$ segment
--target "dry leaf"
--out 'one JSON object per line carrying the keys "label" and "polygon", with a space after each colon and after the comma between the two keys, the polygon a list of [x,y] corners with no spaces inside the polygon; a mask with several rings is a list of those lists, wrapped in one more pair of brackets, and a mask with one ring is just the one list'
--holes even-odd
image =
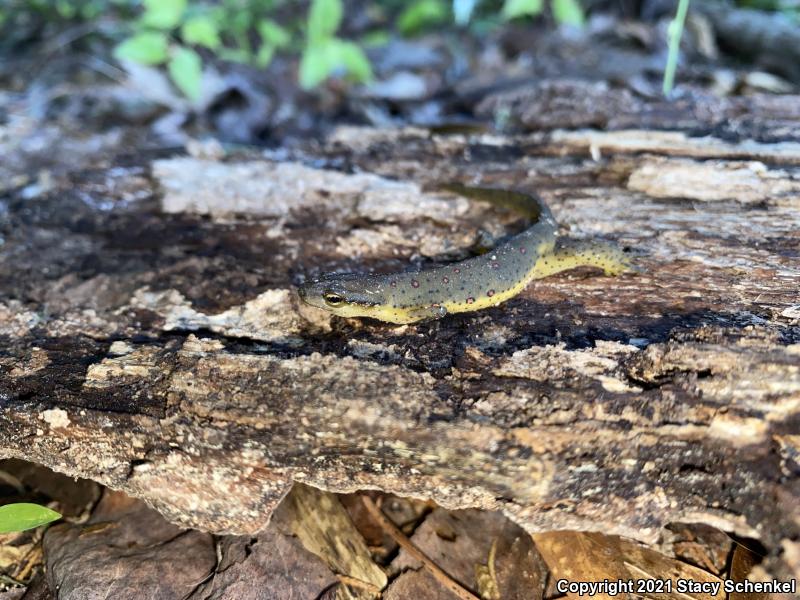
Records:
{"label": "dry leaf", "polygon": [[24,545],[16,546],[4,545],[0,546],[0,569],[7,569],[21,562],[34,545],[32,544],[22,544]]}
{"label": "dry leaf", "polygon": [[[751,572],[754,566],[761,562],[761,557],[742,544],[736,543],[733,553],[730,569],[730,579],[737,582],[745,581]],[[731,592],[727,600],[770,600],[771,594],[763,593]]]}
{"label": "dry leaf", "polygon": [[[333,571],[363,583],[365,589],[385,589],[387,582],[387,577],[383,570],[373,562],[368,547],[336,495],[308,486],[296,484],[275,512],[275,518],[280,522],[287,523],[292,533],[298,537],[305,548],[323,559]],[[337,597],[360,597],[365,591],[354,591],[354,586],[340,585],[337,591]]]}
{"label": "dry leaf", "polygon": [[728,559],[734,542],[726,533],[711,526],[695,523],[673,523],[666,528],[674,535],[670,541],[672,550],[677,558],[719,576],[727,567]]}
{"label": "dry leaf", "polygon": [[721,600],[725,598],[721,580],[708,572],[664,555],[630,540],[591,532],[558,531],[532,535],[534,541],[556,581],[556,590],[578,600],[585,598],[589,590],[584,588],[585,594],[581,597],[578,590],[559,589],[557,580],[564,580],[577,585],[601,584],[593,590],[595,600],[624,598],[625,594],[614,596],[614,592],[626,592],[626,589],[610,589],[601,587],[604,581],[632,586],[631,593],[646,598],[657,600]]}

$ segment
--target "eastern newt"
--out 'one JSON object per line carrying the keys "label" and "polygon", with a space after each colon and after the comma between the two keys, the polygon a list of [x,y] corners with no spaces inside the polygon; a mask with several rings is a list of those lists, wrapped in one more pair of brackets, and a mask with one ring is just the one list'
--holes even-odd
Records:
{"label": "eastern newt", "polygon": [[445,188],[465,196],[512,208],[524,214],[534,222],[531,226],[485,254],[454,263],[422,270],[389,274],[330,274],[303,284],[299,289],[301,299],[311,305],[345,317],[367,317],[399,324],[441,318],[450,313],[475,311],[499,304],[517,295],[533,280],[580,266],[600,267],[607,275],[616,275],[632,268],[627,256],[621,250],[606,242],[556,240],[557,225],[548,207],[534,195],[516,191],[451,184]]}

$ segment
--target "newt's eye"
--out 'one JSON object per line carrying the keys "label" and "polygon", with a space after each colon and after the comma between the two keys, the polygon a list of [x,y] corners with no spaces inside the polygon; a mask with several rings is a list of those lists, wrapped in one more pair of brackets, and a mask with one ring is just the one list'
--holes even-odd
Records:
{"label": "newt's eye", "polygon": [[344,298],[334,293],[326,293],[322,296],[324,300],[329,306],[336,307],[340,305],[344,302]]}

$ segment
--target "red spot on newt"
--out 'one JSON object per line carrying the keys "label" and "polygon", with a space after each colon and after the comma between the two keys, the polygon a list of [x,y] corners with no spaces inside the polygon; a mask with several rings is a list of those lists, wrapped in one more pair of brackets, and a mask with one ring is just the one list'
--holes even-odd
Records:
{"label": "red spot on newt", "polygon": [[474,303],[475,299],[473,297],[469,297],[466,299],[466,303],[469,304],[470,304]]}
{"label": "red spot on newt", "polygon": [[442,282],[446,284],[449,283],[449,278],[446,276],[445,275],[442,279]]}
{"label": "red spot on newt", "polygon": [[488,290],[487,295],[488,297],[492,297],[495,293],[495,290],[491,289],[492,290]]}
{"label": "red spot on newt", "polygon": [[420,286],[419,281],[416,280],[412,280],[411,283],[412,287],[417,288]]}

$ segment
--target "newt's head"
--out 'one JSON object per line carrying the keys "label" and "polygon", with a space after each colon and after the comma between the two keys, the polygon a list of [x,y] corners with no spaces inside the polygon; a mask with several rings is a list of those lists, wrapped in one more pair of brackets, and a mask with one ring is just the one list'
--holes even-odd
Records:
{"label": "newt's head", "polygon": [[363,275],[353,275],[331,274],[318,279],[309,281],[300,286],[298,292],[301,299],[306,303],[344,317],[366,317],[375,316],[376,312],[381,306],[387,304],[383,288],[377,278]]}

